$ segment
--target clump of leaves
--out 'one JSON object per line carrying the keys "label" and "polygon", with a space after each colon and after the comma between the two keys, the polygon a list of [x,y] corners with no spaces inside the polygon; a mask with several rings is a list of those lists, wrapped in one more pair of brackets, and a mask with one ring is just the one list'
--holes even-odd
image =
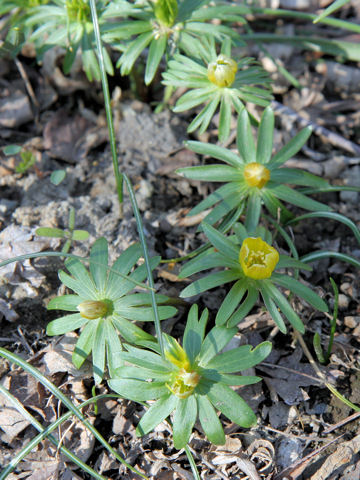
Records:
{"label": "clump of leaves", "polygon": [[[83,68],[89,80],[100,80],[100,70],[96,55],[94,31],[91,17],[90,6],[87,0],[57,0],[53,2],[33,2],[34,6],[27,0],[29,4],[24,10],[25,14],[16,23],[16,27],[27,32],[25,36],[26,40],[33,43],[36,49],[37,55],[40,60],[45,52],[56,45],[65,48],[66,52],[63,63],[63,69],[65,73],[69,73],[78,52],[81,53]],[[100,26],[105,23],[104,14],[107,1],[96,1],[96,3]],[[104,46],[103,50],[106,72],[113,75],[113,66],[109,54]]]}
{"label": "clump of leaves", "polygon": [[71,247],[72,241],[84,241],[88,239],[89,235],[88,231],[75,229],[75,211],[73,207],[71,207],[69,213],[68,225],[68,229],[64,229],[49,227],[40,227],[36,229],[35,233],[39,236],[43,236],[53,238],[60,238],[66,240],[63,246],[61,251],[64,253],[68,253]]}
{"label": "clump of leaves", "polygon": [[241,111],[238,122],[237,133],[237,144],[238,154],[223,147],[195,141],[187,141],[187,147],[198,153],[220,160],[226,164],[214,164],[196,167],[189,167],[178,169],[178,173],[190,179],[225,183],[190,211],[189,215],[194,215],[216,205],[205,218],[206,223],[214,224],[226,215],[234,211],[241,205],[247,206],[245,225],[250,234],[258,224],[263,204],[274,218],[278,218],[280,212],[283,219],[290,219],[292,215],[281,201],[290,203],[310,211],[328,211],[332,209],[325,204],[314,200],[286,184],[312,187],[319,190],[330,187],[329,183],[324,179],[299,169],[283,167],[284,163],[300,150],[311,134],[311,130],[308,126],[300,132],[287,144],[272,156],[274,123],[274,114],[271,107],[267,107],[263,113],[259,127],[257,145],[253,138],[249,116],[245,108]]}
{"label": "clump of leaves", "polygon": [[310,266],[287,255],[280,255],[276,249],[271,246],[271,234],[262,227],[257,229],[254,236],[250,236],[243,225],[238,223],[234,227],[235,235],[227,237],[209,225],[203,223],[203,229],[214,248],[210,248],[187,263],[181,271],[180,277],[183,278],[208,269],[223,267],[224,270],[211,273],[187,286],[181,293],[181,297],[189,297],[230,282],[235,282],[219,308],[216,318],[216,324],[232,327],[238,324],[250,311],[258,300],[260,294],[268,311],[281,332],[286,333],[286,327],[282,314],[299,332],[304,333],[304,326],[301,320],[288,301],[278,288],[280,286],[303,299],[319,311],[327,312],[328,308],[325,302],[312,290],[293,277],[285,273],[279,273],[275,270],[289,269],[298,269],[311,270]]}
{"label": "clump of leaves", "polygon": [[[71,276],[64,271],[58,272],[61,282],[76,293],[53,298],[48,305],[48,309],[64,310],[78,313],[71,313],[50,322],[47,327],[47,335],[59,335],[82,328],[81,333],[72,356],[73,363],[79,369],[87,357],[92,353],[93,368],[95,381],[99,383],[103,379],[106,364],[111,376],[122,363],[118,353],[123,349],[118,333],[128,342],[134,344],[151,341],[155,339],[131,322],[136,321],[153,321],[154,317],[149,293],[130,293],[138,284],[146,279],[147,275],[145,265],[135,268],[136,264],[142,255],[142,250],[140,244],[135,244],[127,248],[118,258],[109,269],[108,264],[108,244],[104,238],[100,238],[93,245],[90,252],[90,272],[78,258],[71,258],[65,261],[65,265]],[[159,306],[159,313],[160,319],[169,318],[177,312],[173,306]],[[160,263],[160,257],[153,257],[150,262],[151,268],[155,268]],[[168,301],[168,297],[157,294],[156,299],[161,304]]]}
{"label": "clump of leaves", "polygon": [[205,309],[198,320],[198,305],[193,305],[189,313],[183,340],[183,347],[172,337],[164,334],[165,358],[153,352],[126,345],[127,352],[120,352],[120,357],[131,365],[122,368],[117,376],[109,381],[110,387],[128,399],[140,402],[156,400],[141,419],[137,427],[137,434],[141,436],[149,432],[172,413],[174,446],[179,449],[185,447],[189,440],[194,425],[198,417],[208,439],[215,444],[225,444],[225,434],[215,410],[219,410],[234,423],[246,428],[256,424],[256,417],[252,410],[238,394],[228,386],[233,385],[248,385],[260,381],[260,377],[236,375],[233,373],[245,370],[258,364],[268,356],[271,350],[271,342],[264,342],[253,349],[249,344],[220,353],[236,333],[236,329],[216,326],[205,336],[205,328],[209,313]]}
{"label": "clump of leaves", "polygon": [[169,61],[169,68],[163,75],[165,85],[190,89],[180,97],[175,106],[174,111],[181,112],[198,106],[205,103],[205,106],[189,125],[188,132],[192,132],[199,129],[199,133],[203,133],[207,128],[216,111],[220,105],[219,130],[219,141],[224,141],[229,137],[232,112],[233,108],[239,115],[244,108],[243,101],[251,102],[264,107],[268,105],[272,97],[268,89],[270,80],[266,72],[257,64],[253,58],[247,57],[240,59],[237,63],[231,56],[231,46],[230,41],[224,41],[221,48],[221,54],[217,54],[215,43],[211,37],[202,39],[201,48],[198,55],[201,59],[187,57],[180,54],[175,54],[173,59]]}
{"label": "clump of leaves", "polygon": [[[129,74],[134,64],[144,50],[148,47],[145,72],[145,83],[149,84],[153,79],[164,54],[171,55],[176,51],[181,51],[189,55],[196,55],[200,39],[206,34],[219,41],[225,37],[238,38],[234,30],[225,25],[209,23],[214,17],[224,21],[245,23],[245,19],[238,14],[236,6],[218,2],[214,5],[209,6],[210,0],[158,0],[151,2],[131,2],[124,0],[114,0],[107,9],[106,16],[113,16],[118,15],[128,19],[108,27],[104,39],[123,52],[117,64],[120,69],[122,75]],[[129,40],[121,44],[116,44],[116,42]]]}

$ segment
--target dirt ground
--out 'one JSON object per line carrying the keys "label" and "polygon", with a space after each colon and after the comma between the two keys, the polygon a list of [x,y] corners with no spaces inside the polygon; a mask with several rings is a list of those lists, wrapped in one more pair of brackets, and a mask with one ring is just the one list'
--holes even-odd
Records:
{"label": "dirt ground", "polygon": [[[39,226],[66,228],[70,207],[76,210],[76,228],[89,231],[89,240],[73,245],[73,253],[85,256],[96,238],[103,236],[109,241],[111,258],[115,259],[122,250],[139,239],[129,200],[125,196],[124,217],[120,220],[100,85],[88,83],[79,68],[66,78],[60,68],[63,51],[55,49],[46,54],[42,65],[37,65],[31,49],[22,52],[18,60],[0,59],[0,146],[18,144],[35,155],[36,163],[23,173],[15,173],[20,157],[0,155],[0,260],[27,253],[61,248],[61,240],[35,236]],[[242,387],[238,390],[258,415],[258,425],[248,431],[222,418],[228,442],[222,447],[210,446],[198,426],[191,439],[190,446],[203,479],[255,479],[249,460],[255,466],[262,480],[358,480],[360,476],[360,453],[359,415],[334,397],[319,378],[291,333],[284,335],[275,330],[269,316],[259,304],[239,326],[235,344],[249,343],[254,345],[269,338],[274,344],[273,353],[255,370],[264,380],[259,384]],[[196,232],[197,225],[186,217],[187,211],[213,190],[213,185],[185,180],[174,173],[175,168],[199,164],[204,160],[183,147],[188,123],[194,112],[175,116],[169,109],[154,115],[150,102],[161,99],[159,84],[138,90],[142,94],[136,99],[128,81],[117,75],[110,80],[121,170],[128,174],[135,188],[150,252],[168,259],[184,255],[202,244],[203,237]],[[276,119],[275,149],[282,147],[308,120],[318,127],[306,146],[289,164],[327,178],[335,185],[360,185],[360,104],[359,65],[353,62],[335,63],[335,58],[302,51],[290,45],[270,45],[266,47],[298,80],[304,88],[297,90],[277,72],[270,60],[251,45],[250,54],[256,55],[273,78]],[[60,283],[57,276],[62,260],[41,258],[8,265],[1,270],[0,288],[1,346],[15,352],[43,372],[77,404],[91,396],[92,378],[88,364],[80,372],[72,366],[69,352],[75,340],[74,334],[52,339],[45,334],[46,324],[60,313],[46,311],[48,300],[58,294]],[[151,478],[163,480],[192,478],[186,454],[173,448],[170,427],[165,421],[153,432],[140,439],[135,436],[136,425],[144,410],[142,406],[123,400],[110,400],[99,403],[97,415],[89,408],[89,419],[120,454]],[[340,290],[339,315],[333,351],[329,365],[320,368],[328,381],[353,403],[360,404],[359,359],[360,332],[359,275],[353,266],[331,259],[315,262],[313,271],[301,276],[333,305],[333,296],[329,276],[334,279]],[[301,222],[292,230],[300,255],[326,249],[349,254],[360,260],[360,247],[350,230],[340,223],[320,219]],[[57,401],[32,377],[0,359],[0,380],[43,425],[53,422],[61,411]],[[138,479],[113,459],[78,421],[70,421],[57,433],[76,455],[110,479]],[[9,479],[89,479],[47,442],[43,442],[22,461]],[[0,395],[0,465],[5,466],[36,433],[32,426]],[[299,301],[296,306],[307,328],[304,338],[312,353],[312,339],[315,332],[320,332],[325,345],[329,337],[329,318]],[[321,194],[322,200],[360,226],[360,198],[357,192]],[[156,286],[159,291],[175,298],[187,283],[176,278],[180,267],[162,264],[156,273]],[[220,287],[190,300],[210,310],[210,324],[228,289]],[[164,330],[179,338],[182,334],[188,307],[182,306],[177,317],[163,322]],[[57,187],[50,182],[50,174],[56,169],[66,169],[66,179]],[[210,130],[196,140],[216,142],[216,118]],[[108,389],[105,382],[96,393],[106,393]],[[249,105],[252,112],[257,118],[261,111]],[[235,149],[234,134],[227,144]]]}

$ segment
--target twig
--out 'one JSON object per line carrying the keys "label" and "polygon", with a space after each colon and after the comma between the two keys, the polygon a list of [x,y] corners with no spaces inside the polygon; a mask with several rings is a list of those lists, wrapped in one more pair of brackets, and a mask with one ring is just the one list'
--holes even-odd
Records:
{"label": "twig", "polygon": [[329,427],[321,433],[325,434],[328,434],[350,422],[360,417],[360,412],[357,412],[353,414],[344,419]]}
{"label": "twig", "polygon": [[270,103],[275,112],[278,112],[279,114],[287,116],[298,122],[302,127],[311,126],[313,130],[317,135],[325,137],[331,144],[341,148],[355,155],[360,155],[360,146],[336,133],[331,131],[326,128],[319,125],[318,124],[306,119],[299,113],[295,111],[289,107],[283,105],[274,100]]}
{"label": "twig", "polygon": [[40,105],[37,99],[34,91],[32,87],[31,83],[25,70],[21,62],[15,57],[14,61],[19,72],[25,85],[25,87],[29,96],[30,97],[33,104],[36,109],[40,109]]}

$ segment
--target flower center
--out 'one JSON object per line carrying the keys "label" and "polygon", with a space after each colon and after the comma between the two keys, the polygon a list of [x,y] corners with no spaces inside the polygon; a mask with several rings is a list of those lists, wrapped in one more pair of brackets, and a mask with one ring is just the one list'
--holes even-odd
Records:
{"label": "flower center", "polygon": [[180,369],[171,385],[166,384],[167,388],[176,396],[182,399],[189,397],[192,393],[194,389],[198,384],[201,378],[199,374],[195,371],[187,371],[184,369]]}
{"label": "flower center", "polygon": [[239,259],[240,264],[245,275],[250,278],[257,279],[264,279],[270,277],[279,260],[279,254],[276,249],[265,242],[260,238],[255,238],[249,237],[244,240],[240,250]]}
{"label": "flower center", "polygon": [[91,320],[104,317],[108,315],[113,310],[112,304],[113,303],[106,299],[101,301],[97,300],[88,300],[81,303],[77,306],[81,316],[84,318]]}
{"label": "flower center", "polygon": [[255,162],[251,162],[245,166],[244,173],[244,177],[247,184],[251,187],[256,187],[260,189],[264,187],[270,179],[270,170],[263,165],[259,163]]}
{"label": "flower center", "polygon": [[208,65],[208,73],[207,71],[208,78],[212,83],[220,87],[228,87],[232,85],[235,79],[236,74],[237,70],[237,63],[232,59],[222,54],[217,57],[216,61],[212,62]]}

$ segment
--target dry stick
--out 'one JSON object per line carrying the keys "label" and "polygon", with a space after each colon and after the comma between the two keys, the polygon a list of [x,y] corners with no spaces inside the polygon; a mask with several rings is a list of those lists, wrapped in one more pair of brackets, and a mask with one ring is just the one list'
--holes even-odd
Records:
{"label": "dry stick", "polygon": [[304,118],[301,114],[286,106],[285,106],[275,100],[271,102],[272,108],[278,113],[282,115],[287,116],[295,120],[303,127],[310,126],[316,134],[320,136],[324,136],[330,143],[347,151],[355,155],[360,155],[360,146],[336,133],[331,131],[326,128]]}
{"label": "dry stick", "polygon": [[360,417],[360,412],[355,412],[355,413],[342,420],[331,426],[322,432],[324,434],[328,434],[339,428],[352,421],[355,420]]}
{"label": "dry stick", "polygon": [[40,108],[40,105],[37,99],[34,91],[32,87],[31,83],[25,70],[21,62],[16,58],[15,57],[14,61],[19,72],[23,80],[28,94],[34,106],[38,109]]}

